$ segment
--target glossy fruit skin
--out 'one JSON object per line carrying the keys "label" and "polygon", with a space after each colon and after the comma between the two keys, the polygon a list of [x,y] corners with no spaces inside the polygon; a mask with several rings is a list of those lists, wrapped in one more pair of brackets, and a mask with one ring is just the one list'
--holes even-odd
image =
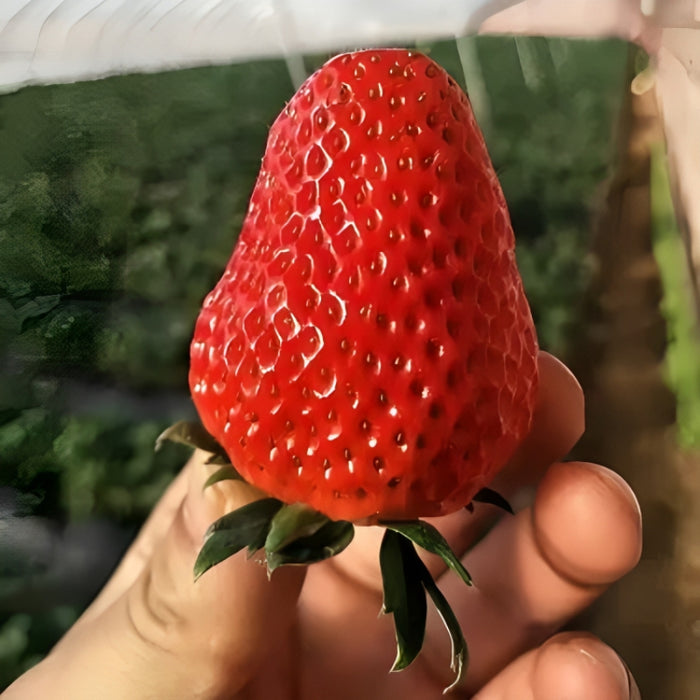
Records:
{"label": "glossy fruit skin", "polygon": [[537,337],[514,257],[514,238],[505,201],[466,96],[444,70],[422,54],[398,49],[346,53],[331,60],[305,82],[271,127],[267,147],[239,240],[221,280],[204,302],[191,345],[190,386],[203,426],[219,441],[244,479],[287,503],[304,502],[334,519],[369,521],[442,515],[464,507],[507,461],[531,426],[537,383]]}

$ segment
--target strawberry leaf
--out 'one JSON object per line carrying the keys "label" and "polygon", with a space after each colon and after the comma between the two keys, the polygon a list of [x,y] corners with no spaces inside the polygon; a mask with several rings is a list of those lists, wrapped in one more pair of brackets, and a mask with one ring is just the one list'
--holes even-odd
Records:
{"label": "strawberry leaf", "polygon": [[256,551],[262,547],[269,531],[272,519],[283,504],[277,499],[267,498],[252,502],[224,516],[212,524],[207,531],[204,544],[199,552],[194,568],[195,581],[212,567],[247,547],[250,553]]}
{"label": "strawberry leaf", "polygon": [[448,543],[436,528],[421,519],[411,521],[381,521],[381,525],[402,535],[417,545],[426,550],[441,557],[447,566],[457,573],[467,585],[472,585],[472,580],[469,574],[453,551]]}
{"label": "strawberry leaf", "polygon": [[229,461],[224,450],[219,444],[204,428],[200,423],[189,421],[179,421],[162,432],[156,440],[155,449],[157,451],[161,449],[164,442],[169,441],[185,445],[197,449],[201,449],[216,455],[225,457],[227,462]]}
{"label": "strawberry leaf", "polygon": [[468,660],[468,648],[459,623],[450,605],[438,587],[424,563],[418,558],[422,583],[433,602],[447,630],[451,640],[452,650],[451,669],[455,672],[456,676],[453,682],[443,690],[443,694],[447,693],[459,683],[461,679]]}
{"label": "strawberry leaf", "polygon": [[297,538],[282,548],[276,551],[266,551],[268,569],[270,573],[281,566],[286,565],[305,565],[322,561],[338,554],[348,546],[354,537],[354,526],[349,521],[329,521],[310,536]]}
{"label": "strawberry leaf", "polygon": [[425,632],[427,608],[426,598],[421,579],[420,559],[413,545],[404,537],[391,529],[386,529],[380,548],[380,564],[384,593],[383,612],[393,614],[397,648],[397,656],[390,671],[399,671],[410,665],[422,648]]}
{"label": "strawberry leaf", "polygon": [[228,480],[244,480],[231,464],[224,464],[215,472],[208,477],[203,486],[203,490],[221,481]]}
{"label": "strawberry leaf", "polygon": [[513,516],[514,512],[508,501],[500,494],[496,490],[484,487],[473,496],[472,501],[482,503],[493,505],[504,510]]}
{"label": "strawberry leaf", "polygon": [[284,506],[273,517],[270,530],[265,541],[265,547],[267,554],[281,550],[293,541],[302,538],[306,538],[314,534],[326,524],[330,522],[328,517],[304,504],[298,503]]}

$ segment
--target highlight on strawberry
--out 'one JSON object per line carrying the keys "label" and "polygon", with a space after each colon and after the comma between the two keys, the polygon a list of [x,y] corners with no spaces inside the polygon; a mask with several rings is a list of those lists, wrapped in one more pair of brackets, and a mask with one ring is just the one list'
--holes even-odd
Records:
{"label": "highlight on strawberry", "polygon": [[487,485],[530,430],[537,386],[537,339],[514,256],[514,237],[504,197],[467,98],[453,79],[430,58],[410,50],[384,49],[348,53],[331,59],[304,83],[272,125],[260,171],[237,244],[220,281],[204,301],[191,344],[190,388],[202,425],[177,424],[162,436],[205,448],[220,467],[208,482],[240,477],[268,494],[212,524],[194,569],[196,578],[233,553],[264,551],[269,572],[282,565],[315,563],[340,553],[351,542],[357,524],[386,528],[379,553],[384,589],[384,612],[393,614],[398,650],[393,671],[407,667],[420,651],[425,629],[427,593],[437,608],[452,639],[455,685],[463,673],[468,650],[457,620],[413,545],[439,555],[468,585],[471,578],[438,530],[421,518],[448,514],[480,500],[508,507]]}

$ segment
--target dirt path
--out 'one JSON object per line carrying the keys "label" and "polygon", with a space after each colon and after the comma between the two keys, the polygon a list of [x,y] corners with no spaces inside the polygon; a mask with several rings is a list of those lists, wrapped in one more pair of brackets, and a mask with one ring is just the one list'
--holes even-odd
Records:
{"label": "dirt path", "polygon": [[594,249],[600,267],[584,311],[584,331],[571,362],[584,387],[587,398],[587,433],[575,452],[577,457],[615,467],[636,490],[644,516],[645,540],[643,559],[636,571],[608,592],[580,624],[605,638],[624,656],[638,679],[644,700],[697,700],[700,696],[700,525],[700,461],[683,454],[674,444],[675,402],[662,377],[666,330],[659,308],[661,288],[650,240],[649,145],[662,137],[652,92],[630,97],[621,125],[621,146],[616,177],[610,187],[603,216],[598,223]]}

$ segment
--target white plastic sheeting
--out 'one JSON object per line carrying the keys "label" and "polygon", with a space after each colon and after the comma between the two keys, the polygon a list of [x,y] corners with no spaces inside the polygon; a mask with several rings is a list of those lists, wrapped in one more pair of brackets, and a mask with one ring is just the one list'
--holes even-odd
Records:
{"label": "white plastic sheeting", "polygon": [[511,3],[499,0],[232,0],[0,0],[0,85],[6,89],[29,83],[41,83],[90,78],[111,74],[245,60],[255,57],[331,51],[354,46],[402,42],[475,32],[486,17]]}
{"label": "white plastic sheeting", "polygon": [[329,51],[347,48],[465,35],[479,30],[590,36],[619,35],[653,48],[660,27],[691,23],[698,3],[677,0],[567,0],[530,0],[518,3],[505,0],[4,0],[0,1],[0,89],[11,89],[22,85],[93,78],[111,74],[245,60],[254,57]]}

